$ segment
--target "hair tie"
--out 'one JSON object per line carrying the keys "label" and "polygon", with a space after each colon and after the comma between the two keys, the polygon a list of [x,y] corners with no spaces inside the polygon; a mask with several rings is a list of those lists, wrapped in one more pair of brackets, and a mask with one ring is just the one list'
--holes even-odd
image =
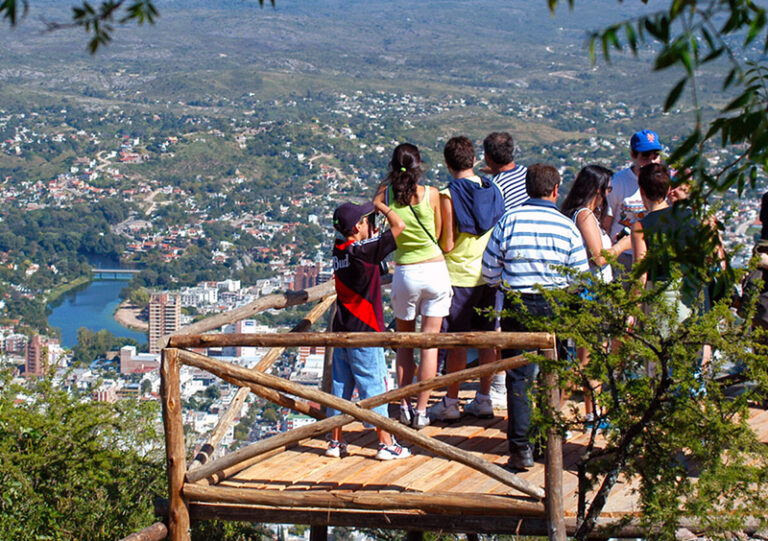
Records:
{"label": "hair tie", "polygon": [[405,172],[408,170],[405,167],[401,167],[400,170],[401,172]]}

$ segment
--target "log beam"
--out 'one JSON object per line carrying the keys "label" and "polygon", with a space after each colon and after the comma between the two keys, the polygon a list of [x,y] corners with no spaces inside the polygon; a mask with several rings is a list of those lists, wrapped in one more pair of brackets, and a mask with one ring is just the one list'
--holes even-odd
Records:
{"label": "log beam", "polygon": [[230,311],[207,318],[182,328],[168,336],[163,337],[161,341],[161,348],[167,347],[169,339],[174,336],[200,333],[204,333],[241,320],[250,318],[255,314],[270,309],[279,309],[316,301],[335,293],[335,285],[333,279],[319,285],[299,291],[290,291],[258,298],[252,302]]}
{"label": "log beam", "polygon": [[184,488],[184,496],[190,500],[212,503],[221,503],[263,505],[285,508],[359,509],[382,510],[420,510],[431,513],[504,515],[513,514],[524,516],[544,516],[545,508],[543,503],[519,498],[499,495],[480,494],[394,492],[364,492],[277,490],[257,490],[228,487],[187,484]]}
{"label": "log beam", "polygon": [[549,333],[517,332],[482,332],[436,333],[407,332],[387,333],[355,332],[317,333],[242,334],[220,334],[178,335],[170,336],[168,347],[191,349],[196,348],[237,346],[268,347],[320,346],[329,347],[377,347],[444,348],[473,347],[507,349],[543,349],[550,348],[555,336]]}
{"label": "log beam", "polygon": [[167,538],[168,532],[166,525],[162,522],[157,522],[137,532],[131,534],[121,540],[122,541],[161,541]]}

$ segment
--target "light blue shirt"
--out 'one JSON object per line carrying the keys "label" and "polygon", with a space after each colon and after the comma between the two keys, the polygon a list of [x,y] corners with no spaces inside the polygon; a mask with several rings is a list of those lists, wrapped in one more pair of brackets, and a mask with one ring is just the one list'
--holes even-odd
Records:
{"label": "light blue shirt", "polygon": [[581,234],[573,222],[562,214],[552,202],[540,199],[530,199],[522,205],[506,212],[494,228],[483,256],[482,275],[486,282],[494,287],[501,284],[506,288],[524,293],[536,293],[536,285],[548,289],[567,287],[570,279],[557,267],[562,265],[584,273],[589,270],[588,261]]}

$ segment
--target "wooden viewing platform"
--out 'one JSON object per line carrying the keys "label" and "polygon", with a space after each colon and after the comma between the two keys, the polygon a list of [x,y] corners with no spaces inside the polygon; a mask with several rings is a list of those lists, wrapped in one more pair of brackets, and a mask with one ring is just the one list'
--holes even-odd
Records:
{"label": "wooden viewing platform", "polygon": [[[163,351],[161,392],[168,468],[169,498],[158,503],[156,511],[166,520],[126,539],[159,539],[188,540],[190,521],[211,519],[312,525],[313,539],[324,539],[329,525],[425,531],[535,535],[561,540],[576,530],[577,480],[575,467],[590,437],[587,433],[575,430],[564,440],[554,428],[546,434],[546,453],[530,470],[515,474],[503,468],[507,458],[506,411],[498,409],[492,419],[465,417],[453,424],[439,423],[417,431],[369,410],[379,403],[395,407],[400,398],[433,388],[435,400],[448,383],[461,381],[471,385],[475,378],[529,362],[522,356],[420,382],[354,403],[266,373],[285,348],[300,345],[357,346],[537,348],[548,357],[554,355],[554,336],[546,333],[314,333],[306,332],[333,303],[332,287],[325,284],[288,297],[279,295],[258,300],[227,315],[221,314],[169,337]],[[202,449],[190,462],[182,424],[179,371],[182,364],[197,367],[241,388]],[[211,456],[250,392],[317,419],[314,423],[251,444],[211,461]],[[243,335],[203,334],[232,320],[243,319],[259,310],[321,300],[291,334]],[[632,480],[621,479],[613,488],[593,537],[644,537],[637,520],[638,500]],[[272,348],[252,371],[194,352],[202,348],[236,345]],[[363,421],[390,431],[415,454],[407,459],[382,462],[375,459],[377,436],[373,429],[363,427]],[[327,432],[343,424],[350,454],[339,459],[324,456]],[[749,421],[761,441],[768,441],[768,412],[754,409]],[[560,400],[554,375],[542,374],[548,391],[543,407],[558,409]],[[342,411],[341,415],[325,419],[324,406]],[[330,351],[326,349],[326,373],[329,367]],[[621,526],[610,530],[602,528],[621,522]]]}

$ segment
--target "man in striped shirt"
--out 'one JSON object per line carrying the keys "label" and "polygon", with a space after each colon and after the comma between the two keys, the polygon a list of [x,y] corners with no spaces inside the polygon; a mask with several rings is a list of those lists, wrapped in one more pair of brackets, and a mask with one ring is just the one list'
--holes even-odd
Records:
{"label": "man in striped shirt", "polygon": [[514,158],[514,142],[510,134],[505,132],[493,132],[483,140],[485,162],[492,175],[489,179],[498,186],[504,198],[505,210],[510,210],[518,206],[528,199],[528,195],[526,191],[526,167],[515,163]]}
{"label": "man in striped shirt", "polygon": [[[581,234],[572,221],[560,213],[556,206],[560,177],[555,167],[535,163],[528,170],[526,176],[526,190],[530,198],[523,204],[505,213],[493,230],[483,257],[483,277],[489,285],[520,293],[524,306],[531,316],[547,316],[552,314],[552,309],[538,289],[564,288],[570,281],[557,266],[565,266],[584,272],[588,271],[588,262]],[[506,372],[508,418],[509,468],[519,470],[533,466],[533,455],[529,435],[531,406],[527,396],[536,372],[536,364],[531,364]],[[527,331],[525,324],[512,317],[501,319],[501,331],[512,332]],[[501,351],[504,358],[520,354],[516,350]],[[504,308],[513,309],[513,305],[505,297]]]}

